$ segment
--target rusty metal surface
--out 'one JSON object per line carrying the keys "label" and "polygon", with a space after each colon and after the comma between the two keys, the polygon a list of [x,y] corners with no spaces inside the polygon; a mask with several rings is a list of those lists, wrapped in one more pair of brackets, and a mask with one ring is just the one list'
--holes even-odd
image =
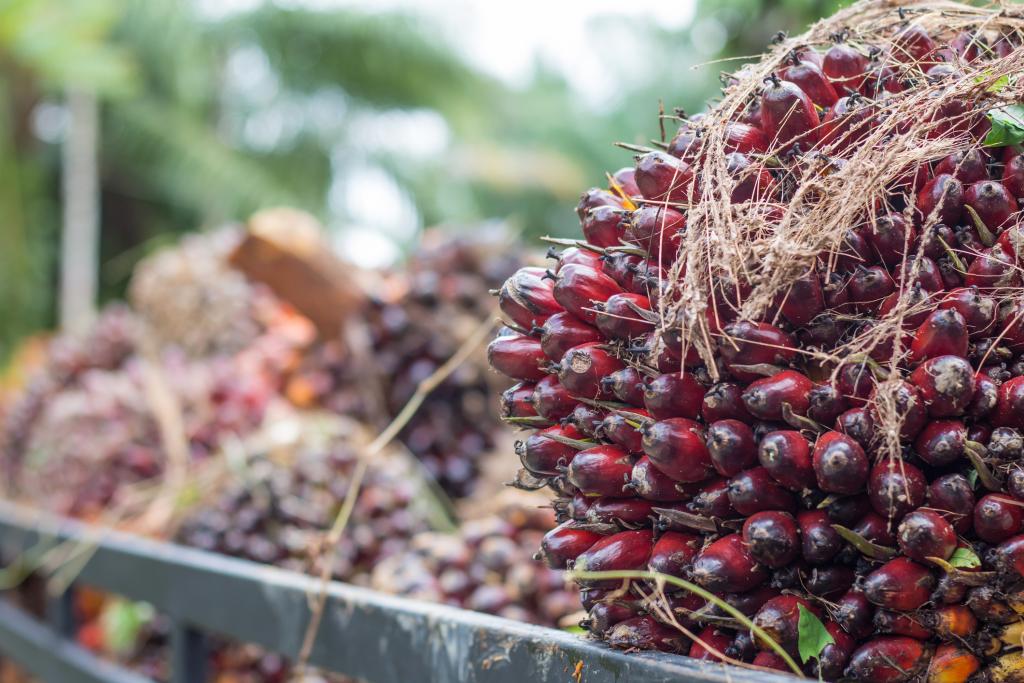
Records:
{"label": "rusty metal surface", "polygon": [[[418,681],[444,683],[698,683],[786,683],[790,678],[663,654],[625,654],[572,634],[445,606],[381,594],[368,589],[335,582],[329,585],[327,605],[310,664],[377,683]],[[321,586],[315,578],[262,565],[110,531],[100,532],[79,522],[49,518],[0,502],[0,547],[6,557],[36,542],[41,534],[100,544],[79,577],[82,583],[153,604],[156,609],[193,628],[258,644],[291,657],[297,653],[310,615],[309,599]]]}

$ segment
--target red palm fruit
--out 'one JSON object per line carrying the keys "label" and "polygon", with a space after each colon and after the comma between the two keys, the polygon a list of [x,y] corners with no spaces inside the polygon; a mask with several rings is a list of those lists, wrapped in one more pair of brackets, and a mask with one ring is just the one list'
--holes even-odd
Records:
{"label": "red palm fruit", "polygon": [[999,494],[988,494],[981,498],[975,506],[973,516],[973,528],[976,535],[987,543],[996,544],[1000,543],[1019,533],[1024,522],[1024,510],[1021,503],[1007,496]]}
{"label": "red palm fruit", "polygon": [[566,310],[582,320],[592,325],[596,322],[597,312],[593,305],[596,302],[604,302],[611,296],[622,291],[618,284],[611,278],[598,270],[587,266],[573,264],[561,268],[556,276],[553,292],[554,297]]}
{"label": "red palm fruit", "polygon": [[885,610],[877,610],[873,620],[876,633],[900,635],[926,640],[930,639],[935,634],[922,621],[923,617],[919,617],[915,614],[909,614]]}
{"label": "red palm fruit", "polygon": [[953,643],[943,643],[938,645],[929,663],[925,679],[926,683],[966,683],[980,669],[981,664],[977,657],[966,647]]}
{"label": "red palm fruit", "polygon": [[685,499],[686,495],[677,488],[677,482],[664,474],[654,466],[649,457],[643,456],[636,461],[633,467],[627,489],[636,495],[646,500],[661,502],[671,502]]}
{"label": "red palm fruit", "polygon": [[994,326],[997,310],[995,299],[990,296],[984,295],[975,287],[964,287],[951,290],[939,304],[940,309],[952,309],[960,313],[966,324],[969,334],[973,338],[987,335]]}
{"label": "red palm fruit", "polygon": [[949,558],[957,547],[957,534],[951,524],[938,512],[927,509],[920,509],[910,513],[904,517],[897,530],[897,539],[900,548],[905,555],[920,562],[927,562],[929,557],[938,557],[944,560]]}
{"label": "red palm fruit", "polygon": [[925,62],[932,54],[936,47],[934,42],[926,30],[920,24],[912,23],[905,26],[893,37],[890,49],[892,57],[901,62],[918,63]]}
{"label": "red palm fruit", "polygon": [[965,638],[973,635],[977,631],[978,620],[966,605],[949,605],[937,608],[929,620],[935,633],[942,639],[950,639]]}
{"label": "red palm fruit", "polygon": [[[840,246],[836,259],[835,268],[837,272],[850,272],[860,265],[871,265],[874,261],[874,253],[862,230],[856,229],[850,229],[844,235],[843,242]],[[833,303],[829,301],[829,308],[836,308]]]}
{"label": "red palm fruit", "polygon": [[577,492],[570,498],[566,508],[569,518],[575,520],[585,520],[590,506],[593,499],[588,498],[581,493]]}
{"label": "red palm fruit", "polygon": [[618,400],[635,407],[643,406],[643,384],[644,376],[634,368],[628,366],[614,372],[602,380],[604,387]]}
{"label": "red palm fruit", "polygon": [[685,651],[688,641],[685,637],[677,628],[660,623],[650,616],[640,616],[625,620],[614,625],[607,633],[606,640],[611,647],[628,650],[638,649],[680,653]]}
{"label": "red palm fruit", "polygon": [[961,415],[970,403],[975,389],[974,371],[967,360],[958,356],[947,355],[929,359],[916,368],[910,376],[910,382],[918,388],[928,408],[929,413],[933,418],[949,417]]}
{"label": "red palm fruit", "polygon": [[686,202],[694,182],[694,173],[689,164],[668,154],[658,151],[654,151],[638,156],[636,162],[635,181],[643,197],[655,201]]}
{"label": "red palm fruit", "polygon": [[764,201],[772,198],[772,192],[773,178],[770,172],[762,165],[754,162],[745,154],[734,152],[727,155],[727,172],[734,182],[730,196],[731,203],[742,203],[752,201]]}
{"label": "red palm fruit", "polygon": [[1020,282],[1020,274],[1015,262],[1015,256],[997,243],[992,247],[984,250],[972,261],[964,278],[964,285],[976,287],[985,292],[1018,286]]}
{"label": "red palm fruit", "polygon": [[1017,354],[1024,354],[1024,303],[1015,303],[1011,301],[1001,309],[997,328],[1002,339],[1001,344]]}
{"label": "red palm fruit", "polygon": [[998,392],[998,400],[992,421],[994,425],[1019,428],[1024,426],[1024,376],[1018,376],[1007,381],[1000,385]]}
{"label": "red palm fruit", "polygon": [[646,384],[644,390],[644,404],[646,408],[656,420],[667,419],[673,417],[683,417],[693,419],[698,417],[705,391],[704,387],[689,372],[679,372],[659,375]]}
{"label": "red palm fruit", "polygon": [[988,180],[987,163],[988,159],[984,152],[978,149],[971,149],[953,153],[945,157],[935,165],[935,174],[949,174],[966,185]]}
{"label": "red palm fruit", "polygon": [[823,57],[822,70],[832,83],[837,93],[859,90],[862,84],[869,65],[869,59],[859,51],[848,44],[837,42],[826,51]]}
{"label": "red palm fruit", "polygon": [[930,507],[940,512],[951,524],[956,532],[962,534],[969,532],[973,523],[973,513],[975,505],[975,498],[972,486],[962,474],[954,473],[940,476],[929,485],[928,494],[928,503]]}
{"label": "red palm fruit", "polygon": [[[1018,210],[1018,206],[1016,200],[1002,183],[986,179],[967,186],[963,194],[964,205],[972,207],[986,227],[994,233],[1000,233],[1011,220]],[[966,224],[971,225],[973,218],[965,208],[963,219]]]}
{"label": "red palm fruit", "polygon": [[556,265],[555,272],[558,273],[565,267],[571,265],[583,266],[601,271],[602,267],[602,262],[600,254],[589,249],[584,249],[576,247],[570,247],[558,252],[551,247],[546,257],[556,259]]}
{"label": "red palm fruit", "polygon": [[621,168],[614,173],[612,177],[615,184],[617,184],[624,194],[630,197],[641,197],[640,192],[635,182],[635,168],[631,166]]}
{"label": "red palm fruit", "polygon": [[1019,223],[1004,230],[997,240],[996,245],[1000,247],[1009,255],[1016,257],[1018,262],[1024,259],[1024,223]]}
{"label": "red palm fruit", "polygon": [[559,382],[557,377],[553,375],[547,375],[536,383],[532,400],[538,414],[551,421],[560,421],[570,416],[578,403],[565,387]]}
{"label": "red palm fruit", "polygon": [[747,518],[742,528],[742,535],[751,555],[759,562],[771,568],[777,568],[789,565],[799,554],[801,549],[799,531],[796,521],[789,513],[776,511],[761,511]]}
{"label": "red palm fruit", "polygon": [[729,122],[726,129],[725,151],[730,152],[736,152],[745,154],[766,152],[768,148],[768,142],[763,131],[757,126],[742,122]]}
{"label": "red palm fruit", "polygon": [[[653,543],[652,531],[648,529],[622,531],[600,539],[576,558],[574,567],[576,571],[589,572],[640,570],[645,568],[652,551]],[[603,580],[583,579],[578,581],[581,585],[599,588],[613,588],[622,584],[621,579],[607,579]]]}
{"label": "red palm fruit", "polygon": [[935,583],[935,578],[927,568],[906,557],[898,557],[887,562],[866,577],[863,584],[863,591],[866,598],[874,604],[885,609],[901,611],[914,611],[927,602]]}
{"label": "red palm fruit", "polygon": [[686,483],[703,481],[714,472],[710,457],[704,442],[705,438],[703,425],[690,419],[682,418],[670,418],[646,426],[643,432],[643,449],[656,468],[677,481]]}
{"label": "red palm fruit", "polygon": [[545,321],[541,330],[540,341],[542,350],[547,357],[556,362],[560,360],[569,349],[588,343],[603,341],[601,333],[594,327],[584,322],[573,314],[566,312],[560,312],[551,316]]}
{"label": "red palm fruit", "polygon": [[904,283],[912,278],[911,286],[919,288],[927,293],[941,292],[946,289],[940,266],[933,259],[926,257],[916,257],[912,256],[904,261],[900,269],[900,282]]}
{"label": "red palm fruit", "polygon": [[524,418],[537,417],[538,413],[533,403],[533,396],[535,388],[533,383],[521,382],[506,390],[501,397],[500,413],[502,418]]}
{"label": "red palm fruit", "polygon": [[779,306],[783,315],[789,323],[795,327],[801,327],[809,323],[817,316],[825,310],[825,301],[820,279],[817,273],[811,272],[794,281],[788,290],[780,296]]}
{"label": "red palm fruit", "polygon": [[1007,573],[1011,571],[1016,572],[1020,577],[1024,577],[1024,535],[1018,535],[1003,542],[997,547],[995,553],[996,565],[1002,572]]}
{"label": "red palm fruit", "polygon": [[[926,425],[928,419],[927,410],[922,396],[917,388],[908,382],[904,381],[897,384],[891,396],[897,412],[901,419],[900,438],[906,440],[914,439]],[[869,398],[873,418],[877,423],[877,404],[881,399],[876,388]]]}
{"label": "red palm fruit", "polygon": [[708,424],[725,419],[733,419],[748,423],[754,422],[742,401],[742,386],[729,382],[721,382],[712,386],[705,394],[701,402],[700,414],[703,421]]}
{"label": "red palm fruit", "polygon": [[862,142],[872,129],[876,106],[856,92],[847,96],[841,97],[826,115],[822,123],[822,144],[831,146],[836,151],[840,153]]}
{"label": "red palm fruit", "polygon": [[770,432],[763,437],[757,447],[757,460],[773,479],[786,488],[797,491],[813,487],[815,479],[810,445],[800,432],[787,430]]}
{"label": "red palm fruit", "polygon": [[703,549],[694,562],[692,572],[693,580],[706,589],[715,592],[744,592],[749,591],[763,584],[768,578],[767,572],[752,556],[739,534],[731,534],[718,539]]}
{"label": "red palm fruit", "polygon": [[673,156],[691,163],[701,156],[703,145],[703,131],[688,123],[683,123],[669,142],[667,151]]}
{"label": "red palm fruit", "polygon": [[685,576],[701,548],[702,544],[701,537],[690,534],[669,531],[661,535],[654,544],[648,564],[651,571],[679,577]]}
{"label": "red palm fruit", "polygon": [[829,350],[835,347],[849,326],[848,322],[828,313],[818,316],[807,325],[796,332],[798,336],[806,348],[825,350]]}
{"label": "red palm fruit", "polygon": [[867,492],[873,508],[878,514],[897,522],[909,512],[924,503],[927,493],[928,482],[921,470],[906,461],[891,458],[877,462],[872,469],[868,482]]}
{"label": "red palm fruit", "polygon": [[730,477],[751,466],[757,461],[757,445],[753,431],[746,423],[732,419],[714,421],[707,428],[706,446],[713,465],[716,471],[723,476]]}
{"label": "red palm fruit", "polygon": [[809,393],[814,386],[813,382],[800,372],[787,370],[755,381],[748,386],[742,395],[744,404],[750,414],[759,419],[781,421],[785,419],[785,405],[795,415],[805,415],[810,404]]}
{"label": "red palm fruit", "polygon": [[749,631],[737,631],[729,646],[725,651],[726,655],[734,659],[745,662],[751,661],[757,652],[752,635]]}
{"label": "red palm fruit", "polygon": [[793,83],[772,76],[761,97],[761,128],[769,141],[769,149],[775,149],[784,154],[793,150],[793,144],[799,142],[805,149],[820,141],[820,119],[812,101],[800,87]]}
{"label": "red palm fruit", "polygon": [[741,366],[768,364],[786,365],[796,357],[796,343],[792,336],[771,324],[740,321],[726,326],[722,331],[727,337],[719,340],[719,348],[727,368],[738,381],[753,382],[762,376]]}
{"label": "red palm fruit", "polygon": [[692,643],[688,652],[688,657],[699,660],[724,661],[722,657],[725,650],[729,647],[733,640],[732,634],[725,630],[709,624],[697,634],[697,639]]}
{"label": "red palm fruit", "polygon": [[875,609],[863,594],[858,591],[849,591],[838,599],[833,613],[833,617],[846,633],[858,640],[865,638],[873,632],[872,620]]}
{"label": "red palm fruit", "polygon": [[590,210],[600,206],[605,206],[622,207],[622,201],[620,197],[606,190],[599,188],[590,188],[582,194],[576,208],[576,212],[580,220],[584,220]]}
{"label": "red palm fruit", "polygon": [[920,224],[924,224],[934,213],[937,222],[952,226],[958,223],[963,210],[964,196],[963,184],[951,175],[947,174],[937,174],[918,192],[916,200],[917,219]]}
{"label": "red palm fruit", "polygon": [[548,531],[542,539],[539,554],[549,568],[556,569],[568,569],[579,555],[588,550],[603,537],[595,532],[580,528],[572,522],[566,522]]}
{"label": "red palm fruit", "polygon": [[969,29],[960,32],[950,43],[950,48],[963,60],[967,62],[973,62],[983,55],[987,56],[993,53],[985,36],[979,31]]}
{"label": "red palm fruit", "polygon": [[611,296],[604,303],[596,302],[594,306],[598,312],[596,316],[596,326],[606,337],[617,340],[626,340],[643,335],[654,328],[654,324],[643,317],[637,310],[650,311],[650,302],[647,297],[639,294],[622,292]]}
{"label": "red palm fruit", "polygon": [[845,411],[837,417],[834,426],[834,430],[853,439],[863,448],[868,449],[872,448],[876,432],[873,410],[867,406],[863,406]]}
{"label": "red palm fruit", "polygon": [[839,97],[831,83],[818,65],[813,62],[803,60],[794,52],[789,58],[789,64],[780,70],[778,75],[781,79],[794,83],[804,91],[814,104],[822,108],[828,108],[834,105]]}
{"label": "red palm fruit", "polygon": [[846,400],[836,387],[830,384],[822,384],[814,387],[808,394],[809,404],[807,412],[807,417],[821,424],[832,424],[838,416],[849,408]]}
{"label": "red palm fruit", "polygon": [[[799,636],[800,606],[820,619],[822,613],[818,607],[804,598],[793,595],[781,595],[767,601],[758,611],[753,619],[754,624],[764,631],[773,641],[792,655],[796,655]],[[760,649],[766,650],[770,647],[767,642],[758,637],[757,644]]]}
{"label": "red palm fruit", "polygon": [[829,493],[854,494],[863,490],[868,478],[868,459],[862,447],[850,437],[831,430],[817,439],[812,456],[813,469],[820,489]]}
{"label": "red palm fruit", "polygon": [[1002,178],[1002,183],[1012,197],[1017,199],[1024,198],[1024,154],[1013,154],[1005,163]]}
{"label": "red palm fruit", "polygon": [[526,267],[519,270],[504,282],[498,294],[499,306],[502,312],[511,322],[528,331],[542,324],[550,316],[563,309],[553,297],[553,282],[546,278],[544,268]]}
{"label": "red palm fruit", "polygon": [[623,486],[630,478],[636,458],[616,446],[610,445],[598,445],[574,455],[570,462],[566,476],[570,483],[581,490],[584,495],[593,496],[606,496],[610,498],[621,498],[628,497],[632,494],[623,491]]}
{"label": "red palm fruit", "polygon": [[966,427],[962,421],[956,420],[937,420],[928,424],[918,436],[914,444],[914,452],[927,464],[939,467],[943,467],[952,464],[965,455],[965,444],[968,437]]}
{"label": "red palm fruit", "polygon": [[579,403],[575,407],[572,413],[567,420],[588,437],[597,438],[597,432],[605,416],[605,412],[601,409],[590,405]]}
{"label": "red palm fruit", "polygon": [[824,564],[830,562],[844,546],[844,542],[832,526],[833,523],[825,510],[814,509],[800,512],[797,516],[797,521],[801,543],[801,554],[803,559],[810,564]]}
{"label": "red palm fruit", "polygon": [[865,493],[851,496],[841,497],[831,499],[824,508],[833,522],[851,527],[860,519],[871,511],[870,503]]}
{"label": "red palm fruit", "polygon": [[[632,454],[638,454],[642,452],[642,435],[636,418],[617,413],[606,414],[597,430],[598,435]],[[644,411],[638,410],[637,414],[646,416]]]}
{"label": "red palm fruit", "polygon": [[918,363],[928,359],[946,355],[967,356],[969,337],[966,321],[956,309],[944,308],[932,312],[916,331],[910,349],[910,359],[912,363]]}
{"label": "red palm fruit", "polygon": [[875,381],[870,364],[865,361],[860,362],[844,363],[839,369],[837,376],[837,389],[851,406],[861,406],[866,404],[875,387]]}
{"label": "red palm fruit", "polygon": [[874,543],[886,546],[895,546],[896,542],[895,537],[890,526],[888,519],[872,511],[867,513],[852,526],[852,530],[864,538]]}
{"label": "red palm fruit", "polygon": [[[780,595],[779,590],[767,585],[761,585],[749,591],[738,593],[727,593],[719,595],[725,603],[730,605],[746,616],[753,617],[757,612],[767,601]],[[710,616],[729,616],[717,605],[708,603],[705,609]]]}
{"label": "red palm fruit", "polygon": [[764,467],[756,467],[742,472],[730,479],[728,487],[728,497],[733,508],[742,515],[748,516],[764,510],[792,510],[796,507],[793,495],[774,480]]}
{"label": "red palm fruit", "polygon": [[519,334],[513,334],[497,337],[488,345],[487,352],[488,362],[494,369],[503,374],[514,379],[528,381],[538,381],[546,375],[545,367],[548,363],[538,340]]}
{"label": "red palm fruit", "polygon": [[624,229],[623,220],[626,213],[624,209],[612,206],[601,206],[590,210],[582,222],[582,231],[586,242],[594,246],[603,247],[616,246],[620,244]]}
{"label": "red palm fruit", "polygon": [[1024,458],[1024,437],[1018,429],[1007,427],[998,427],[992,430],[988,442],[988,454],[1003,462],[1019,461]]}
{"label": "red palm fruit", "polygon": [[639,525],[648,523],[653,513],[653,505],[652,501],[629,498],[610,498],[600,497],[593,500],[586,511],[585,520],[590,523],[617,523],[629,525]]}
{"label": "red palm fruit", "polygon": [[821,651],[818,656],[807,663],[803,669],[808,675],[817,677],[821,680],[837,680],[841,678],[851,656],[857,645],[856,640],[849,635],[836,623],[832,621],[826,621],[824,625],[833,642],[826,645]]}
{"label": "red palm fruit", "polygon": [[898,683],[915,679],[927,666],[930,658],[931,648],[919,640],[904,636],[878,636],[862,645],[851,655],[850,662],[845,672],[845,676],[853,679],[875,683]]}
{"label": "red palm fruit", "polygon": [[591,633],[597,635],[606,634],[614,625],[637,616],[642,608],[639,600],[618,600],[614,602],[602,602],[594,605],[589,611],[586,619],[581,622],[581,626]]}
{"label": "red palm fruit", "polygon": [[859,267],[853,272],[847,287],[850,302],[862,313],[872,313],[878,310],[885,299],[896,289],[896,284],[883,266],[872,266],[870,267]]}
{"label": "red palm fruit", "polygon": [[791,669],[785,660],[781,656],[774,652],[770,651],[759,651],[751,662],[754,667],[758,667],[764,669],[770,669],[784,672],[791,673]]}
{"label": "red palm fruit", "polygon": [[621,252],[607,252],[602,257],[601,271],[613,279],[623,290],[633,291],[635,275],[638,266],[643,260],[640,256]]}
{"label": "red palm fruit", "polygon": [[524,441],[517,441],[515,446],[516,452],[523,466],[531,473],[538,476],[556,476],[569,464],[576,454],[579,448],[560,441],[560,439],[581,440],[585,435],[571,425],[555,425],[533,433]]}
{"label": "red palm fruit", "polygon": [[588,343],[573,348],[566,352],[559,364],[558,373],[559,380],[573,395],[590,399],[609,398],[601,385],[602,378],[624,367],[624,363],[596,343]]}
{"label": "red palm fruit", "polygon": [[691,513],[710,518],[719,518],[723,519],[732,517],[736,515],[728,496],[729,480],[723,478],[707,481],[702,487],[700,491],[687,503],[686,508]]}
{"label": "red palm fruit", "polygon": [[625,227],[624,240],[647,251],[651,260],[659,264],[661,255],[670,256],[670,260],[674,259],[681,240],[681,234],[686,224],[686,216],[673,208],[648,204],[634,211]]}

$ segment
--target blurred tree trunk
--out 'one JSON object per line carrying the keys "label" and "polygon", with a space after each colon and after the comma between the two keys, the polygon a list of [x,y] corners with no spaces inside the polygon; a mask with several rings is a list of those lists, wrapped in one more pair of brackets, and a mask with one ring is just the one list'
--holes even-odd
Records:
{"label": "blurred tree trunk", "polygon": [[63,209],[59,307],[61,329],[78,332],[90,324],[95,314],[98,273],[99,211],[99,177],[97,152],[99,130],[98,113],[99,105],[94,93],[82,90],[68,89],[66,98],[69,115],[68,128],[62,151],[62,205]]}

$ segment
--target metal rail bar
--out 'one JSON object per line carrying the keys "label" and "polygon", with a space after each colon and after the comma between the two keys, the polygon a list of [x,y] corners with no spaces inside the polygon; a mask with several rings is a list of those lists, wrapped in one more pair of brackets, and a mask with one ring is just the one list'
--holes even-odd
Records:
{"label": "metal rail bar", "polygon": [[[310,658],[310,665],[379,683],[426,681],[441,683],[751,683],[785,683],[793,678],[656,653],[625,654],[571,634],[436,604],[381,594],[365,588],[334,582],[329,585],[325,614]],[[321,589],[316,578],[236,559],[93,527],[74,521],[41,515],[0,501],[0,543],[9,554],[11,548],[30,548],[43,534],[97,545],[80,575],[79,581],[132,599],[150,602],[157,610],[197,630],[210,632],[261,645],[291,658],[297,654],[310,614],[310,597]],[[6,653],[16,660],[18,652]]]}

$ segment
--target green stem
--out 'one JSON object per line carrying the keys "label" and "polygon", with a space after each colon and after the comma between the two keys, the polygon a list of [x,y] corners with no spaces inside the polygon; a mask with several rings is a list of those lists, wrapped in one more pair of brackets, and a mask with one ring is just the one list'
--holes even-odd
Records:
{"label": "green stem", "polygon": [[591,580],[638,579],[642,580],[662,581],[697,595],[721,608],[750,630],[755,635],[766,643],[781,657],[797,676],[804,677],[803,672],[799,666],[777,642],[739,610],[717,596],[697,585],[677,577],[657,572],[634,570],[623,570],[619,571],[597,571],[593,572],[583,571],[570,571],[569,575],[574,579]]}

